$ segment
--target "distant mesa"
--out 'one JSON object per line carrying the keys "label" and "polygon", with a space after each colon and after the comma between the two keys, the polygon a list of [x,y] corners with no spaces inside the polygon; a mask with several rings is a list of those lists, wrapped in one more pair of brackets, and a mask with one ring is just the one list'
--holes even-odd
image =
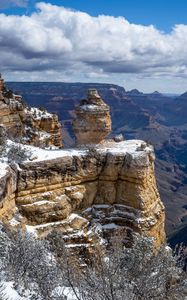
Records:
{"label": "distant mesa", "polygon": [[143,94],[143,93],[136,89],[132,89],[131,91],[127,92],[127,94],[132,95],[139,95]]}
{"label": "distant mesa", "polygon": [[163,95],[157,91],[155,91],[151,94],[156,95]]}
{"label": "distant mesa", "polygon": [[105,140],[111,131],[111,124],[110,109],[108,105],[104,102],[96,89],[88,89],[87,99],[81,101],[78,107],[75,109],[76,117],[73,123],[73,129],[75,134],[76,140],[77,145],[92,144],[98,144]]}
{"label": "distant mesa", "polygon": [[179,96],[179,98],[187,98],[187,92],[184,93]]}

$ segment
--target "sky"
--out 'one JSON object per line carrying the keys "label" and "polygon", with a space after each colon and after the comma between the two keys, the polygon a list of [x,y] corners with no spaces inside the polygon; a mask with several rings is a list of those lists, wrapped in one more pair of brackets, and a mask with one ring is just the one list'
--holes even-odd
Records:
{"label": "sky", "polygon": [[101,82],[119,84],[128,90],[136,88],[144,92],[158,91],[168,93],[184,93],[187,89],[187,0],[50,0],[46,1],[28,0],[0,0],[0,71],[7,81],[50,81],[79,82]]}

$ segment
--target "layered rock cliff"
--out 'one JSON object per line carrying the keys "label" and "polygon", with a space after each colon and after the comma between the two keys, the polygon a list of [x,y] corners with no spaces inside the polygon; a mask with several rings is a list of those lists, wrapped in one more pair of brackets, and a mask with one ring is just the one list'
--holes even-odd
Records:
{"label": "layered rock cliff", "polygon": [[16,197],[15,195],[17,188],[17,170],[16,168],[12,169],[11,167],[4,163],[0,163],[0,219],[3,221],[11,220],[11,219],[15,214],[17,209],[16,206],[15,201]]}
{"label": "layered rock cliff", "polygon": [[7,130],[9,138],[17,138],[22,139],[25,143],[30,144],[41,147],[46,147],[53,146],[61,147],[62,143],[61,126],[58,120],[58,118],[55,114],[51,114],[43,110],[36,108],[29,108],[23,100],[21,96],[15,94],[11,91],[6,88],[4,81],[1,77],[0,80],[0,124],[3,124]]}
{"label": "layered rock cliff", "polygon": [[18,173],[18,183],[16,197],[16,205],[21,213],[26,219],[26,224],[32,225],[33,229],[37,230],[41,233],[49,230],[53,227],[69,227],[69,217],[76,212],[78,220],[81,218],[81,224],[76,224],[77,229],[82,229],[81,226],[86,225],[87,229],[95,224],[100,224],[103,228],[107,230],[111,228],[117,229],[125,227],[129,231],[135,231],[155,238],[158,245],[163,242],[165,238],[164,227],[164,208],[159,196],[155,181],[154,168],[154,155],[152,147],[148,146],[142,141],[133,140],[118,143],[112,142],[104,147],[99,145],[96,151],[84,150],[67,150],[55,151],[50,159],[46,157],[52,154],[47,151],[43,150],[38,157],[38,161],[28,162],[21,165],[21,169]]}
{"label": "layered rock cliff", "polygon": [[[86,105],[96,105],[98,110],[94,110],[94,118],[99,121],[95,123],[94,131],[92,126],[88,127],[85,135],[79,134],[77,140],[81,147],[63,150],[48,150],[27,146],[28,151],[32,153],[32,158],[19,164],[19,168],[15,168],[14,164],[9,167],[8,178],[6,167],[2,173],[2,182],[7,183],[1,185],[2,193],[0,215],[5,219],[9,220],[10,224],[23,227],[40,235],[45,235],[53,229],[63,231],[65,240],[70,246],[91,249],[90,246],[103,236],[110,236],[122,232],[127,240],[133,231],[144,235],[154,237],[156,246],[160,246],[165,241],[164,218],[164,208],[159,196],[155,180],[154,167],[154,152],[151,146],[140,140],[133,140],[118,142],[103,139],[109,132],[111,124],[108,117],[109,111],[107,107],[102,118],[104,103],[94,90],[94,96],[98,102],[94,104],[82,104]],[[78,122],[85,117],[81,114],[81,119],[78,113]],[[89,145],[92,141],[92,146],[83,146],[82,143]],[[99,138],[95,139],[97,131]],[[90,106],[89,111],[85,118],[90,114]],[[94,141],[98,143],[93,145]]]}
{"label": "layered rock cliff", "polygon": [[96,144],[102,142],[108,135],[111,131],[111,123],[110,110],[108,105],[103,101],[98,93],[96,89],[89,89],[88,92],[88,96],[86,100],[82,100],[79,106],[75,109],[76,117],[73,123],[73,127],[76,138],[77,145],[92,144]]}

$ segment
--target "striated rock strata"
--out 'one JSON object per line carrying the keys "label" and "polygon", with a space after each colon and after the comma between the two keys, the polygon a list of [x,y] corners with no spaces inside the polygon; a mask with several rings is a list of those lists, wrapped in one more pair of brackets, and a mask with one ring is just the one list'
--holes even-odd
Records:
{"label": "striated rock strata", "polygon": [[17,172],[16,168],[12,169],[11,167],[6,165],[7,164],[0,163],[0,217],[2,221],[6,221],[11,219],[13,217],[17,210],[15,202],[16,197],[15,195],[17,188]]}
{"label": "striated rock strata", "polygon": [[96,89],[89,89],[88,92],[88,96],[86,100],[82,100],[80,104],[75,111],[76,115],[76,119],[74,120],[73,127],[76,138],[77,145],[92,144],[97,144],[102,142],[108,135],[111,131],[111,124],[110,111],[109,107],[101,98],[98,93]]}
{"label": "striated rock strata", "polygon": [[128,232],[133,231],[155,238],[155,244],[159,246],[165,240],[164,221],[164,208],[159,196],[155,181],[154,168],[154,154],[152,148],[147,146],[143,141],[134,140],[117,143],[108,143],[106,147],[100,146],[97,150],[93,152],[89,150],[61,150],[52,152],[45,150],[41,150],[39,155],[37,161],[23,163],[18,173],[16,196],[16,205],[25,223],[31,229],[36,231],[40,234],[45,234],[55,228],[57,228],[65,233],[74,234],[79,231],[83,232],[87,234],[90,228],[98,225],[102,227],[104,231],[110,231],[114,232],[119,229],[126,229]]}
{"label": "striated rock strata", "polygon": [[[87,100],[83,100],[76,110],[77,117],[73,125],[76,137],[77,143],[81,148],[61,150],[48,150],[27,146],[28,151],[32,153],[30,160],[20,163],[19,168],[14,165],[8,166],[4,164],[0,165],[0,218],[7,221],[13,226],[20,226],[39,235],[45,235],[55,229],[60,230],[63,234],[68,247],[84,250],[91,251],[93,245],[101,240],[102,236],[109,238],[121,232],[126,240],[130,240],[132,231],[155,238],[155,244],[158,248],[165,240],[164,219],[164,208],[159,196],[155,180],[154,167],[154,155],[153,148],[140,140],[123,141],[119,138],[115,141],[105,140],[111,129],[111,122],[109,108],[103,101],[95,90],[89,90]],[[19,131],[14,134],[24,137],[27,144],[40,144],[42,140],[46,143],[47,139],[54,145],[60,145],[60,136],[57,117],[51,118],[47,112],[32,108],[26,107],[20,98],[6,90],[3,80],[0,85],[2,100],[0,100],[0,121],[11,133],[14,126],[18,124]],[[39,135],[42,131],[43,135]]]}
{"label": "striated rock strata", "polygon": [[24,143],[30,144],[41,147],[55,146],[60,147],[62,146],[61,126],[56,115],[48,113],[44,110],[42,110],[35,108],[29,108],[23,101],[22,97],[13,93],[13,92],[7,89],[4,83],[4,81],[0,76],[0,125],[2,123],[7,130],[9,138],[20,138],[26,142]]}

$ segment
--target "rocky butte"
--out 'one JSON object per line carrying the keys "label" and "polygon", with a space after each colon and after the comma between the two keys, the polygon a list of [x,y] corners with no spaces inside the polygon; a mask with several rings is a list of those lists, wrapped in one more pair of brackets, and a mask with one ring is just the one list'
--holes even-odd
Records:
{"label": "rocky butte", "polygon": [[[144,235],[154,237],[156,246],[160,246],[165,240],[164,220],[165,220],[164,208],[159,196],[156,184],[154,170],[154,152],[151,146],[140,140],[115,141],[105,139],[111,130],[111,122],[109,108],[100,97],[96,90],[89,90],[87,99],[82,101],[76,109],[76,118],[73,125],[78,146],[71,149],[59,149],[55,150],[43,149],[32,146],[25,146],[32,154],[30,158],[20,163],[19,167],[14,164],[9,166],[5,163],[0,163],[0,200],[1,206],[0,213],[1,219],[14,227],[21,227],[40,236],[48,234],[51,230],[56,229],[62,231],[69,247],[90,251],[92,245],[101,239],[101,235],[109,237],[121,232],[125,233],[127,239],[133,231]],[[6,108],[6,116],[10,117],[11,122],[6,123],[1,118],[1,122],[11,129],[13,122],[9,106],[5,101],[4,93],[1,102]],[[24,110],[14,110],[13,114],[21,121],[20,112]],[[13,97],[10,103],[21,103]]]}
{"label": "rocky butte", "polygon": [[110,111],[109,107],[101,98],[98,93],[96,89],[90,89],[88,92],[88,96],[86,100],[82,100],[78,106],[75,111],[77,116],[73,123],[73,127],[76,139],[77,145],[85,144],[96,144],[100,143],[105,140],[107,136],[111,131],[111,124]]}

